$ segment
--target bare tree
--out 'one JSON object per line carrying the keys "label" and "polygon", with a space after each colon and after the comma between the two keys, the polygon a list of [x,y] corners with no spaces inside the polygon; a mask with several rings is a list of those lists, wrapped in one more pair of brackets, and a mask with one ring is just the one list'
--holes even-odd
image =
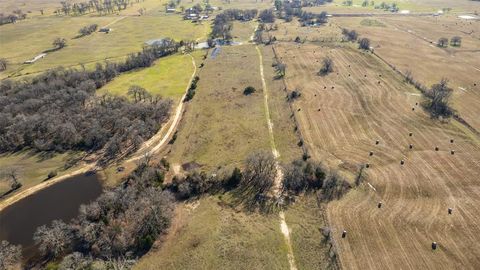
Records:
{"label": "bare tree", "polygon": [[63,254],[68,250],[71,244],[73,238],[73,234],[71,228],[67,224],[60,220],[54,220],[49,228],[45,225],[38,228],[34,234],[34,241],[38,246],[41,253],[45,256],[53,258],[57,258]]}
{"label": "bare tree", "polygon": [[0,244],[0,269],[15,269],[20,265],[22,257],[22,251],[21,246],[19,246],[13,245],[6,241],[1,241]]}
{"label": "bare tree", "polygon": [[52,45],[57,49],[60,49],[65,47],[66,45],[66,39],[64,38],[57,38],[53,41]]}
{"label": "bare tree", "polygon": [[326,56],[323,60],[323,62],[322,66],[319,71],[318,74],[322,76],[326,75],[331,72],[333,71],[333,62],[331,58],[327,57]]}
{"label": "bare tree", "polygon": [[7,68],[8,63],[6,59],[4,58],[0,58],[0,72],[6,70]]}
{"label": "bare tree", "polygon": [[245,192],[256,195],[265,194],[269,192],[273,186],[277,172],[276,162],[272,154],[268,152],[259,152],[252,154],[247,158],[242,180],[241,179],[240,185],[241,189]]}
{"label": "bare tree", "polygon": [[448,39],[443,37],[439,39],[437,43],[438,46],[441,47],[447,47],[448,45]]}
{"label": "bare tree", "polygon": [[459,47],[461,46],[462,38],[459,36],[455,36],[451,38],[450,42],[451,46]]}
{"label": "bare tree", "polygon": [[449,102],[453,89],[449,88],[447,79],[443,78],[440,83],[432,85],[431,89],[426,94],[430,101],[426,105],[427,109],[431,112],[433,116],[448,116],[452,114],[452,110],[449,106]]}
{"label": "bare tree", "polygon": [[359,48],[365,50],[369,50],[370,48],[370,40],[367,38],[363,38],[359,40]]}

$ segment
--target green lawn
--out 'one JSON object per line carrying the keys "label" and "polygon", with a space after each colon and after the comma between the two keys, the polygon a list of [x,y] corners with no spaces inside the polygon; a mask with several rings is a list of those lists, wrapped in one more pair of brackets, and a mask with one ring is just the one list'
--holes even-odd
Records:
{"label": "green lawn", "polygon": [[[148,68],[137,70],[120,75],[112,81],[97,91],[99,95],[107,93],[117,95],[126,96],[129,87],[133,85],[137,85],[147,89],[153,95],[160,95],[166,98],[171,98],[175,100],[179,99],[184,93],[194,69],[190,55],[176,54],[171,56],[165,57],[157,60],[153,66]],[[191,54],[195,59],[198,66],[202,55],[206,52],[202,51],[196,51]]]}
{"label": "green lawn", "polygon": [[209,197],[200,200],[198,207],[181,205],[178,210],[176,219],[171,228],[171,232],[158,250],[153,250],[143,257],[134,268],[138,270],[149,269],[262,269],[288,269],[287,250],[284,238],[280,231],[279,219],[277,214],[268,215],[250,214],[238,212],[228,206],[223,206],[223,201],[217,198]]}

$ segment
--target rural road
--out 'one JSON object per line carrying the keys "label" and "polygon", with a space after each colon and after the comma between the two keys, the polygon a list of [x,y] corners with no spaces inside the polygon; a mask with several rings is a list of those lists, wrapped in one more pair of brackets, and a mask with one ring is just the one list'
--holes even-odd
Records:
{"label": "rural road", "polygon": [[[165,124],[154,136],[144,143],[144,145],[129,159],[123,162],[132,162],[141,159],[146,154],[153,154],[166,144],[173,133],[179,122],[180,122],[184,106],[183,101],[190,85],[197,71],[196,64],[194,58],[189,54],[192,60],[192,63],[194,70],[187,86],[185,92],[176,108],[174,117],[169,121],[171,125]],[[50,180],[42,182],[27,189],[23,190],[0,202],[0,211],[17,202],[37,192],[64,180],[70,177],[96,169],[96,163],[91,164],[87,164],[82,166],[76,170],[67,174],[59,176]],[[165,128],[169,126],[167,132],[163,135]],[[147,149],[156,143],[156,145],[148,151]],[[157,144],[156,142],[161,138],[161,139]]]}
{"label": "rural road", "polygon": [[[268,103],[268,91],[264,75],[263,62],[263,57],[261,51],[257,45],[256,48],[259,58],[259,66],[264,96],[264,101],[265,113],[268,126],[271,147],[273,155],[276,161],[280,157],[279,152],[276,147],[273,131],[273,125],[270,114]],[[284,212],[280,210],[279,214],[280,222],[280,227],[281,231],[284,236],[287,246],[288,254],[287,252],[288,261],[290,266],[290,270],[297,270],[290,237],[290,232],[287,224],[285,218]],[[276,164],[277,174],[275,178],[274,189],[276,196],[280,197],[282,190],[282,182],[283,174],[282,170],[277,161]]]}

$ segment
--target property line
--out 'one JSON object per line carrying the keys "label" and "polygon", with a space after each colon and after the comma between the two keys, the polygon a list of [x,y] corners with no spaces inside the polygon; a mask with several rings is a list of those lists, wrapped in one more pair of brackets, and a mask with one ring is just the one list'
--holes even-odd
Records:
{"label": "property line", "polygon": [[[264,76],[263,61],[263,57],[260,50],[258,46],[256,46],[257,53],[259,57],[259,65],[263,91],[264,95],[264,101],[265,113],[268,126],[270,141],[271,146],[273,155],[276,160],[280,156],[275,144],[274,136],[273,131],[273,125],[271,119],[268,103],[268,91],[266,83]],[[293,250],[291,243],[289,229],[285,219],[284,211],[279,212],[280,223],[280,227],[281,231],[284,236],[288,251],[287,256],[290,268],[290,270],[297,270],[294,257]],[[281,169],[277,161],[276,164],[277,173],[274,184],[276,193],[278,196],[281,192],[281,182],[283,174]]]}

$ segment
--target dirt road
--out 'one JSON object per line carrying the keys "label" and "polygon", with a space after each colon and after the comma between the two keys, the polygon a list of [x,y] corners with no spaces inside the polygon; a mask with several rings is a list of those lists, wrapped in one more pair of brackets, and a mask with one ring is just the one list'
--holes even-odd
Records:
{"label": "dirt road", "polygon": [[[262,86],[264,95],[264,100],[265,114],[268,126],[271,147],[273,156],[278,160],[280,154],[276,147],[273,131],[273,125],[270,114],[268,102],[268,90],[264,76],[263,61],[263,57],[259,48],[256,45],[256,49],[259,57],[260,73],[262,82]],[[287,246],[288,250],[288,254],[287,254],[290,267],[290,270],[297,270],[294,257],[293,250],[291,243],[289,229],[285,219],[284,211],[280,211],[279,214],[281,231],[284,236]],[[275,179],[274,187],[274,191],[277,196],[280,196],[283,174],[281,168],[278,163],[276,164],[277,170],[277,175]]]}
{"label": "dirt road", "polygon": [[[184,106],[183,100],[192,81],[197,71],[196,64],[194,58],[190,55],[194,69],[190,80],[186,88],[185,92],[175,110],[174,116],[161,128],[159,132],[143,144],[143,146],[129,159],[124,162],[126,163],[135,161],[141,159],[146,154],[153,154],[166,144],[174,132],[179,122],[180,122]],[[97,164],[95,163],[83,165],[73,172],[57,177],[21,191],[6,199],[0,202],[0,211],[13,204],[37,192],[73,176],[97,169]],[[167,126],[169,127],[165,134],[165,131]]]}

